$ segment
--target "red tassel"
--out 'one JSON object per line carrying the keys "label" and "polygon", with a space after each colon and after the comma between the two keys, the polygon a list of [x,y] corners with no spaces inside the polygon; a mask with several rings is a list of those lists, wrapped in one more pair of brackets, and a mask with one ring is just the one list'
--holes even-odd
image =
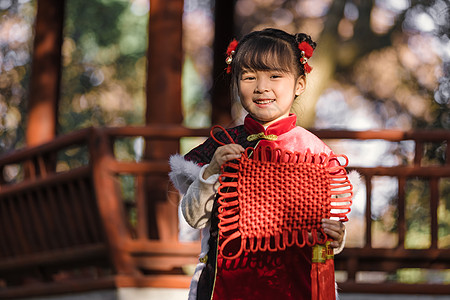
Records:
{"label": "red tassel", "polygon": [[333,250],[330,246],[330,242],[327,242],[326,246],[317,245],[313,247],[313,254],[311,270],[311,300],[335,300],[336,298],[334,270]]}
{"label": "red tassel", "polygon": [[312,68],[307,62],[304,66],[305,71],[306,73],[310,73],[312,70]]}

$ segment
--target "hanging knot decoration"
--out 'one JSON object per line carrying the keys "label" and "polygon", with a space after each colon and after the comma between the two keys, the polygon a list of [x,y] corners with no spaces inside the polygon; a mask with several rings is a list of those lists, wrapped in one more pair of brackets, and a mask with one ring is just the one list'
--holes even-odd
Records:
{"label": "hanging knot decoration", "polygon": [[[218,213],[220,234],[223,239],[223,243],[219,247],[220,254],[226,259],[234,259],[239,257],[243,252],[278,251],[294,245],[298,247],[321,245],[325,244],[328,238],[322,227],[322,219],[333,217],[342,221],[346,221],[352,202],[352,186],[348,178],[345,168],[348,164],[348,158],[343,155],[333,155],[292,152],[268,146],[255,148],[247,148],[239,160],[229,161],[222,165],[222,172],[219,178],[220,186],[218,192],[219,196],[218,200],[219,206]],[[240,248],[232,247],[226,248],[231,241],[235,245],[240,243]],[[346,160],[343,166],[338,162],[338,158]]]}
{"label": "hanging knot decoration", "polygon": [[231,65],[233,58],[234,53],[235,55],[236,48],[238,44],[238,41],[235,39],[233,39],[229,44],[227,48],[226,54],[227,56],[225,61],[227,65],[226,72],[228,74],[232,73],[231,72]]}
{"label": "hanging knot decoration", "polygon": [[304,67],[305,73],[310,73],[312,69],[310,65],[308,63],[308,59],[312,57],[314,50],[312,46],[308,43],[304,41],[300,43],[299,43],[298,47],[301,52],[300,51],[301,55],[300,62]]}

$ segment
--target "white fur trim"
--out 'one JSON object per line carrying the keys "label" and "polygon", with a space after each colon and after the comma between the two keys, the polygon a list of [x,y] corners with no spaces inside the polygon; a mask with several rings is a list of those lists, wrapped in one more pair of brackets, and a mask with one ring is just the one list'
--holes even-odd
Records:
{"label": "white fur trim", "polygon": [[[360,174],[357,171],[353,170],[347,174],[347,177],[352,186],[353,196],[356,194],[359,189],[359,185],[360,186],[362,182]],[[343,193],[335,196],[337,198],[347,197],[351,195],[348,193]],[[342,190],[343,191],[348,190],[348,187],[342,187],[344,188],[336,189],[336,191]]]}
{"label": "white fur trim", "polygon": [[[201,274],[206,265],[205,263],[199,263],[196,267],[194,274],[191,280],[189,292],[188,300],[195,300],[197,297],[197,292],[198,282]],[[201,237],[202,235],[201,244],[201,251],[200,258],[204,258],[207,254],[209,250],[209,246],[208,242],[210,237],[210,226],[207,226],[201,230]]]}
{"label": "white fur trim", "polygon": [[191,281],[190,286],[188,297],[188,300],[196,300],[197,298],[197,292],[198,282],[201,274],[206,265],[205,263],[201,263],[197,264],[194,274]]}
{"label": "white fur trim", "polygon": [[362,182],[361,175],[356,171],[354,170],[348,173],[348,178],[351,183],[353,187],[353,196],[355,196],[359,190],[360,185],[361,187]]}
{"label": "white fur trim", "polygon": [[172,182],[177,189],[180,193],[185,194],[190,185],[199,175],[201,167],[193,162],[185,160],[183,156],[179,154],[176,154],[171,156],[169,161],[171,169],[171,172],[169,172],[169,176]]}

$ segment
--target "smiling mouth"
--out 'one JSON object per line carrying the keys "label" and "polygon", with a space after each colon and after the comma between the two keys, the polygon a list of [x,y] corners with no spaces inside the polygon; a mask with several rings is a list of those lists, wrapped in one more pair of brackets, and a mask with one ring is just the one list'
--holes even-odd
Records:
{"label": "smiling mouth", "polygon": [[273,99],[255,99],[253,102],[257,104],[269,104],[275,102],[275,100]]}

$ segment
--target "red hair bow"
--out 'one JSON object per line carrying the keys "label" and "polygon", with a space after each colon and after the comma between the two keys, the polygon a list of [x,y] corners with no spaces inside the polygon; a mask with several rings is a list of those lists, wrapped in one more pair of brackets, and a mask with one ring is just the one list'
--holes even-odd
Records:
{"label": "red hair bow", "polygon": [[230,43],[227,48],[226,54],[227,54],[226,62],[228,66],[227,66],[226,70],[227,74],[230,74],[231,72],[231,65],[233,57],[234,53],[235,55],[235,50],[238,44],[238,41],[235,39],[233,39]]}
{"label": "red hair bow", "polygon": [[308,59],[312,57],[314,50],[312,46],[308,43],[304,41],[300,43],[299,43],[298,47],[301,52],[302,57],[301,55],[300,62],[304,65],[304,69],[306,73],[310,73],[312,69],[309,65],[307,61],[308,61]]}

